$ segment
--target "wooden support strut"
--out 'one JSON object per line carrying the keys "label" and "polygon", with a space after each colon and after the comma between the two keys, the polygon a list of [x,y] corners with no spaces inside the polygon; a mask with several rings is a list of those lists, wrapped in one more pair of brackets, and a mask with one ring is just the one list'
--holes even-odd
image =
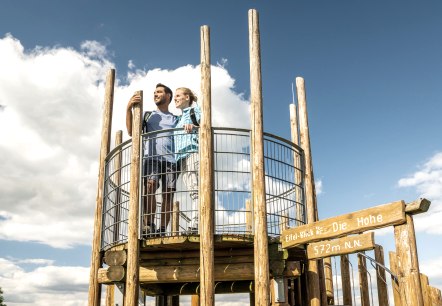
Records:
{"label": "wooden support strut", "polygon": [[251,125],[251,152],[252,198],[252,202],[254,209],[254,230],[255,236],[254,240],[255,276],[255,300],[257,305],[268,305],[270,302],[270,295],[269,264],[267,259],[269,254],[268,249],[267,215],[266,210],[264,160],[263,135],[262,92],[261,67],[260,58],[260,44],[259,21],[258,13],[255,9],[248,10],[249,32],[250,79]]}
{"label": "wooden support strut", "polygon": [[89,283],[88,306],[99,306],[101,298],[101,287],[97,279],[98,270],[101,265],[101,259],[100,244],[101,240],[102,218],[103,189],[104,183],[105,159],[110,149],[113,102],[114,94],[115,73],[115,69],[111,69],[108,74],[106,80],[106,85],[104,106],[103,115],[101,140],[101,144],[99,162],[98,187],[97,190],[96,205],[94,221],[94,230],[92,246],[91,266]]}

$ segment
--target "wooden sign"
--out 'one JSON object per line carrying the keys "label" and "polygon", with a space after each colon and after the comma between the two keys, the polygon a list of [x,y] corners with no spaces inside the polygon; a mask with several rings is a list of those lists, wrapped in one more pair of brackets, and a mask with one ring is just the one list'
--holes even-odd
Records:
{"label": "wooden sign", "polygon": [[401,224],[405,222],[405,203],[401,201],[390,203],[331,218],[326,219],[293,228],[283,230],[281,239],[282,247],[287,248],[302,244],[309,243],[326,239],[336,238],[355,233],[360,233],[365,231],[393,225]]}
{"label": "wooden sign", "polygon": [[348,254],[360,251],[369,250],[374,249],[375,245],[373,231],[365,234],[349,236],[332,240],[320,241],[321,242],[312,243],[307,246],[307,259],[314,259],[327,257],[339,255]]}

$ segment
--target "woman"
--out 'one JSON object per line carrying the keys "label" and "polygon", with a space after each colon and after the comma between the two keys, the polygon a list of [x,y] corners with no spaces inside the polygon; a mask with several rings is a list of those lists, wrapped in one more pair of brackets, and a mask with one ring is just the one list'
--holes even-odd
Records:
{"label": "woman", "polygon": [[199,170],[198,137],[198,133],[197,129],[201,118],[201,110],[197,103],[197,98],[191,90],[184,87],[176,89],[175,96],[175,104],[177,108],[182,110],[182,114],[179,118],[176,127],[184,129],[175,131],[175,155],[178,166],[182,174],[183,181],[186,186],[192,201],[191,212],[191,223],[188,229],[189,234],[198,234],[198,175]]}

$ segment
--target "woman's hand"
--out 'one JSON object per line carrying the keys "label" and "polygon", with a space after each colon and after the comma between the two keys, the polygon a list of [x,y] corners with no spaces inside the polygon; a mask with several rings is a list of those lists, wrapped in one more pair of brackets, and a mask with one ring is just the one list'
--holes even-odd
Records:
{"label": "woman's hand", "polygon": [[185,132],[188,133],[192,132],[195,127],[193,124],[184,124],[183,127]]}

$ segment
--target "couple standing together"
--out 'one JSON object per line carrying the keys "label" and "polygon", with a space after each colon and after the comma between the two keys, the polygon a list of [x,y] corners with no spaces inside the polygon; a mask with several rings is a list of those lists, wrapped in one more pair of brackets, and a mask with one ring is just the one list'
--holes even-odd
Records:
{"label": "couple standing together", "polygon": [[[197,103],[197,97],[190,89],[183,87],[176,89],[174,99],[176,107],[182,111],[181,116],[176,116],[169,112],[169,106],[173,97],[172,89],[159,82],[156,86],[153,96],[157,109],[152,112],[148,111],[143,113],[143,133],[168,130],[164,132],[149,134],[143,138],[144,149],[143,158],[143,184],[144,188],[143,197],[143,236],[152,235],[165,235],[166,229],[171,219],[173,198],[176,187],[176,183],[179,170],[192,200],[192,219],[188,230],[188,234],[196,234],[198,230],[198,173],[199,169],[198,146],[198,135],[196,131],[201,117],[201,110]],[[128,102],[126,112],[126,124],[129,137],[132,133],[132,107],[136,104],[141,102],[140,94],[134,94]],[[156,201],[155,193],[159,186],[160,179],[162,188],[161,224],[155,224]],[[169,129],[179,128],[181,129],[173,131]]]}

